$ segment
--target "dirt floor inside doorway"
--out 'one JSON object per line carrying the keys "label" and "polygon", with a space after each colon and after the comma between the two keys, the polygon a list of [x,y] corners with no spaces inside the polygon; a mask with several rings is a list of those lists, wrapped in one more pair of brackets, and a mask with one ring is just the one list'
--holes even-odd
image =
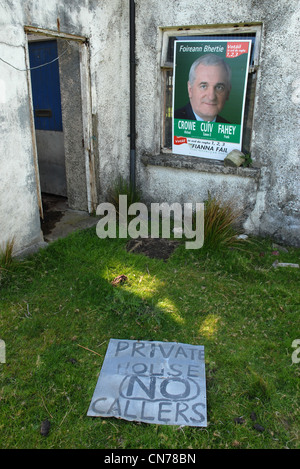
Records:
{"label": "dirt floor inside doorway", "polygon": [[76,230],[88,228],[96,225],[98,221],[98,217],[91,216],[88,212],[71,209],[68,205],[68,199],[64,197],[50,194],[43,193],[42,198],[44,217],[41,221],[41,227],[45,241],[50,242],[60,238],[65,237],[72,232]]}

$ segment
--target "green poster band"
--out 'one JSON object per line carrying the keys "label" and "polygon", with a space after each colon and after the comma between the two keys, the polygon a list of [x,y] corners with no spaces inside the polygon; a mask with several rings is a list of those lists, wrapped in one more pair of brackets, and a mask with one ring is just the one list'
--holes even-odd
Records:
{"label": "green poster band", "polygon": [[236,124],[220,123],[216,122],[196,121],[190,120],[174,119],[174,133],[177,137],[196,138],[217,141],[232,143],[240,143],[241,126]]}

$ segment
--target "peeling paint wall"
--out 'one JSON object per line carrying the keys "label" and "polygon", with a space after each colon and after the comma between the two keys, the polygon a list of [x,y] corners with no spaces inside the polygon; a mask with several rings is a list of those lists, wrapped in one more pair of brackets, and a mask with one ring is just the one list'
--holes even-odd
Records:
{"label": "peeling paint wall", "polygon": [[[176,1],[136,0],[137,22],[137,119],[140,124],[138,128],[137,153],[143,156],[151,155],[150,161],[146,166],[141,162],[138,167],[139,177],[145,194],[149,200],[164,197],[167,190],[169,203],[189,198],[201,202],[207,195],[208,189],[213,194],[221,194],[224,199],[230,200],[235,199],[244,207],[247,216],[243,226],[248,232],[271,236],[282,242],[300,245],[300,221],[299,100],[300,85],[299,78],[299,23],[300,15],[299,2],[293,0],[289,2],[274,0],[269,2],[253,1],[241,1],[229,2],[222,0],[212,2],[188,0]],[[209,173],[200,169],[183,171],[167,165],[160,170],[158,166],[153,164],[153,155],[159,156],[161,152],[158,136],[161,131],[161,73],[160,65],[163,31],[168,28],[189,29],[196,27],[227,25],[231,26],[255,23],[262,23],[262,36],[258,70],[254,114],[251,155],[255,166],[260,169],[260,180],[255,184],[246,177],[231,176]]]}
{"label": "peeling paint wall", "polygon": [[[1,140],[0,163],[0,185],[1,189],[0,200],[0,247],[4,249],[5,243],[15,239],[15,249],[17,250],[25,246],[42,241],[40,225],[32,147],[30,109],[26,73],[17,71],[3,63],[0,63],[0,101],[1,111],[0,124]],[[8,24],[1,24],[1,58],[12,63],[20,69],[26,68],[24,49],[24,33],[13,25],[10,29]],[[1,22],[6,18],[1,14]]]}
{"label": "peeling paint wall", "polygon": [[[136,61],[137,183],[147,201],[186,202],[202,202],[209,191],[228,200],[235,199],[244,212],[244,226],[247,231],[257,234],[268,235],[288,244],[300,244],[299,105],[299,55],[297,43],[300,14],[298,1],[271,0],[267,2],[251,0],[237,0],[233,2],[218,0],[212,3],[202,0],[136,0]],[[256,171],[241,174],[223,170],[218,167],[198,164],[194,168],[183,159],[182,163],[167,164],[161,150],[162,73],[160,66],[163,32],[167,28],[187,28],[222,25],[248,24],[262,23],[262,37],[257,80],[251,151]],[[112,181],[120,174],[128,178],[130,147],[128,135],[130,130],[129,113],[129,0],[46,0],[8,0],[0,4],[0,57],[21,70],[25,69],[27,39],[24,26],[35,27],[58,35],[62,33],[86,38],[89,44],[92,138],[94,148],[98,202],[104,201]],[[42,241],[39,216],[34,147],[31,127],[30,102],[26,72],[17,70],[0,61],[0,128],[1,138],[0,161],[0,246],[14,236],[17,251]],[[87,167],[82,164],[78,170],[77,178]]]}
{"label": "peeling paint wall", "polygon": [[[34,145],[32,138],[32,117],[30,113],[31,105],[29,96],[25,61],[27,44],[25,26],[35,27],[52,34],[51,39],[60,33],[86,38],[89,43],[90,79],[91,83],[91,120],[95,125],[91,131],[96,154],[99,158],[95,165],[97,172],[95,176],[98,189],[98,199],[102,197],[110,183],[120,171],[128,174],[127,156],[129,152],[128,130],[129,126],[129,105],[121,105],[122,100],[126,102],[129,95],[128,82],[128,14],[129,6],[120,0],[113,0],[101,2],[94,0],[48,0],[41,5],[40,0],[12,0],[0,3],[0,57],[14,67],[0,61],[0,100],[1,108],[0,125],[1,139],[0,162],[0,246],[15,237],[15,253],[43,241],[40,225],[40,217],[38,201],[38,191],[39,183],[36,179]],[[88,170],[86,162],[80,161],[77,168],[72,167],[72,180],[77,179],[83,194],[78,194],[78,187],[74,188],[69,195],[74,206],[82,206],[87,199],[86,174],[81,173]],[[74,114],[83,110],[74,108]],[[89,148],[90,142],[83,142]],[[74,115],[75,120],[81,117]]]}

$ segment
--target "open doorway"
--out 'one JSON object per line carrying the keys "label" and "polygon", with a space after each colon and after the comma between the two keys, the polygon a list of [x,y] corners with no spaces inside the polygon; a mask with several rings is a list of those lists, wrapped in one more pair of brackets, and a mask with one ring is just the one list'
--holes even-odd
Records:
{"label": "open doorway", "polygon": [[64,141],[62,118],[61,97],[57,40],[55,39],[42,38],[32,35],[28,43],[30,66],[34,120],[41,195],[42,197],[43,215],[41,219],[41,228],[45,239],[63,215],[61,208],[63,202],[64,208],[68,207],[67,188]]}
{"label": "open doorway", "polygon": [[61,97],[59,69],[57,40],[31,40],[28,45],[29,51],[34,119],[38,158],[41,192],[67,197],[67,188],[65,158],[63,126],[62,120]]}
{"label": "open doorway", "polygon": [[32,98],[32,111],[34,150],[36,162],[37,186],[40,201],[41,227],[44,232],[50,217],[52,222],[64,212],[62,208],[92,213],[97,205],[95,186],[95,177],[92,138],[92,121],[89,74],[88,45],[86,39],[26,27],[28,42],[29,85]]}

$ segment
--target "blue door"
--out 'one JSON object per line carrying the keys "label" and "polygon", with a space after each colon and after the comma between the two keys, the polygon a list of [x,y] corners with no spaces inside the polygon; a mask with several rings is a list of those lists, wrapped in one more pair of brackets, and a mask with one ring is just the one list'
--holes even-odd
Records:
{"label": "blue door", "polygon": [[[52,61],[58,57],[57,46],[56,40],[49,41],[33,42],[29,43],[29,51],[31,74],[35,127],[38,130],[45,130],[62,131],[62,124],[61,101],[59,75],[59,69],[58,60]],[[43,65],[42,68],[38,66]]]}
{"label": "blue door", "polygon": [[65,159],[63,127],[62,122],[61,99],[59,71],[58,53],[57,40],[29,42],[29,53],[31,73],[31,78],[34,118],[35,122],[35,130],[38,158],[40,182],[41,192],[67,197],[67,191]]}

